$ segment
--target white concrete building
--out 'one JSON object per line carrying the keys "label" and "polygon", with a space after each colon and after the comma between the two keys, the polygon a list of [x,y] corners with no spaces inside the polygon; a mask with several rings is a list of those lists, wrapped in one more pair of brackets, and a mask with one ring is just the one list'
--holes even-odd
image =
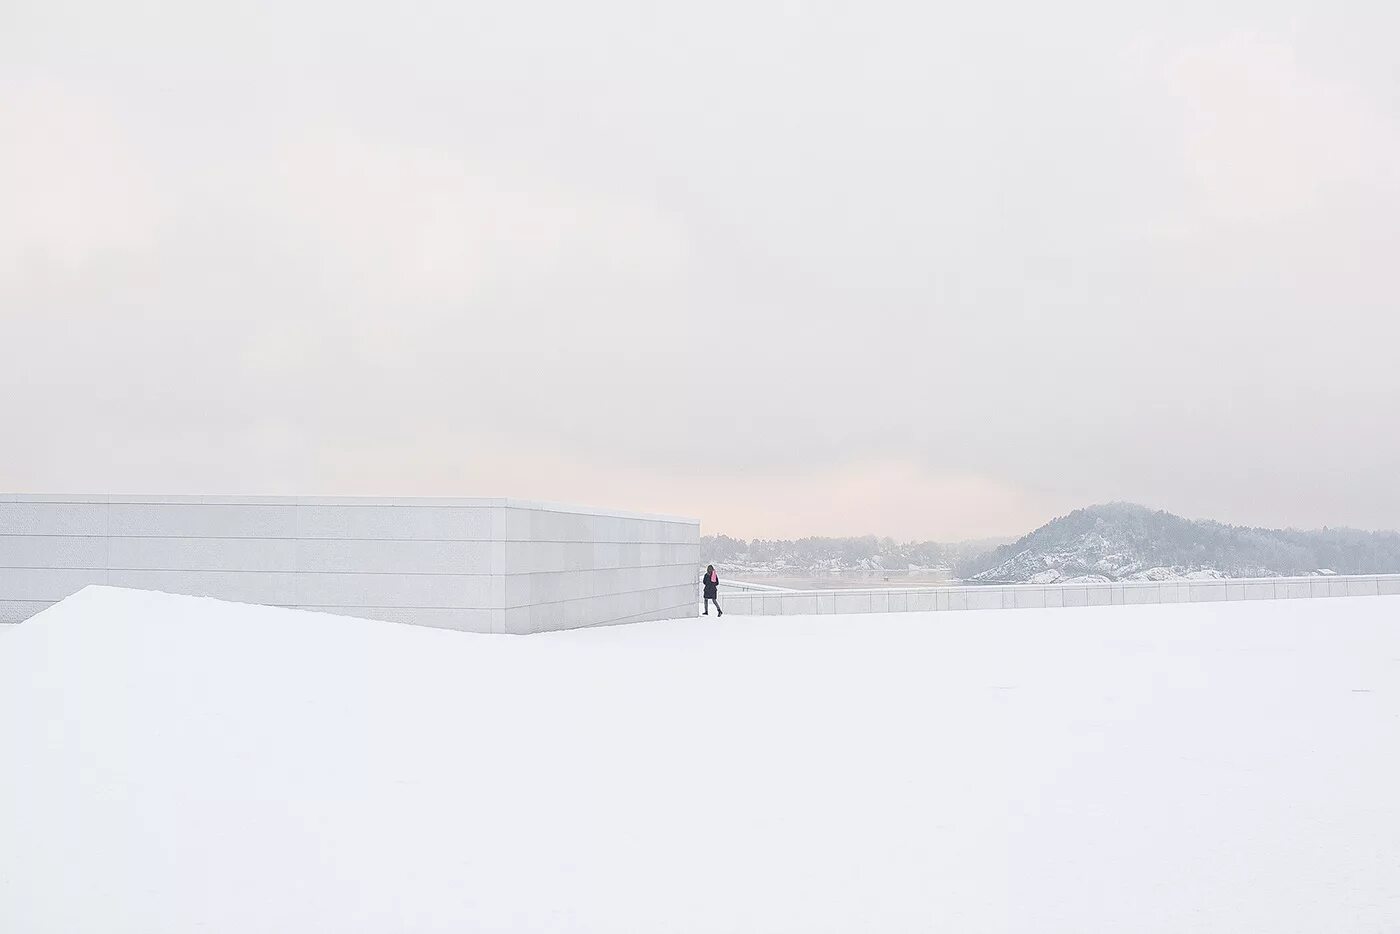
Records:
{"label": "white concrete building", "polygon": [[693,519],[631,514],[506,499],[56,495],[0,494],[0,623],[17,623],[90,584],[132,587],[478,632],[521,633],[696,615],[700,523]]}

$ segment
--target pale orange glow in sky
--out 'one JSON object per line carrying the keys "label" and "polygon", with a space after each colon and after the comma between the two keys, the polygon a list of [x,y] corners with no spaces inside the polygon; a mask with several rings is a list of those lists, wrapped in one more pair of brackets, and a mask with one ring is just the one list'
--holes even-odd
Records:
{"label": "pale orange glow in sky", "polygon": [[1261,525],[1400,527],[1400,314],[1400,56],[1400,4],[1185,2],[1155,8],[1091,0],[945,8],[886,0],[842,5],[715,1],[690,17],[626,3],[422,4],[401,12],[358,1],[164,5],[155,16],[92,0],[17,0],[0,19],[0,490],[503,495],[700,516],[706,529],[745,537],[859,533],[939,540],[1016,535],[1082,504],[1126,499],[1190,516]]}

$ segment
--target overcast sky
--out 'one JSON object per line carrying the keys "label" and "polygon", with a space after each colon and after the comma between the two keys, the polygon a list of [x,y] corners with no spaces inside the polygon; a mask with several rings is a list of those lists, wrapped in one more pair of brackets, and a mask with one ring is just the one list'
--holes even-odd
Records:
{"label": "overcast sky", "polygon": [[706,531],[748,536],[869,533],[934,540],[1020,533],[1078,505],[1123,498],[1193,516],[1262,525],[1400,527],[1400,3],[1322,2],[727,3],[175,3],[0,0],[0,490],[505,495],[701,516]]}

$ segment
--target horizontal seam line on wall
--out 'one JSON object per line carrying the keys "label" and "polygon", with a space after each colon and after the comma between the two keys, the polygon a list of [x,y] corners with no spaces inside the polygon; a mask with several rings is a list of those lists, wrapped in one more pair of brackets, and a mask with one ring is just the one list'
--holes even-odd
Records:
{"label": "horizontal seam line on wall", "polygon": [[[432,605],[418,606],[398,604],[384,605],[359,603],[342,605],[321,603],[272,603],[252,602],[245,600],[231,600],[223,598],[209,598],[231,603],[254,606],[264,606],[291,609],[325,609],[329,610],[348,609],[401,610],[428,610],[458,612],[487,613],[500,607],[473,607]],[[5,599],[0,600],[0,604],[42,604],[46,606],[53,606],[63,601],[54,599],[36,600]],[[175,596],[190,596],[201,599],[202,595],[178,594],[169,594]]]}
{"label": "horizontal seam line on wall", "polygon": [[565,506],[556,508],[548,504],[535,505],[518,504],[499,507],[520,512],[534,512],[555,515],[564,515],[602,518],[623,521],[647,521],[683,525],[701,525],[700,520],[671,516],[650,516],[641,513],[627,514],[620,514],[603,511],[579,511],[578,507],[572,508]]}
{"label": "horizontal seam line on wall", "polygon": [[[275,603],[241,598],[236,599],[199,594],[173,594],[174,595],[217,600],[221,602],[255,606],[267,606],[292,609],[321,609],[329,611],[339,609],[408,610],[423,610],[469,612],[486,612],[500,608],[475,606],[415,605],[394,604],[386,605],[363,603],[341,604],[309,603]],[[13,601],[20,603],[45,603],[52,605],[62,601],[54,600],[43,601]]]}
{"label": "horizontal seam line on wall", "polygon": [[676,589],[682,587],[691,587],[689,583],[683,584],[665,585],[626,591],[617,591],[599,594],[545,601],[532,600],[528,603],[514,604],[507,603],[505,610],[522,610],[540,606],[547,606],[591,600],[603,599],[640,593],[648,593]]}
{"label": "horizontal seam line on wall", "polygon": [[662,541],[654,539],[643,539],[639,540],[631,539],[624,540],[620,539],[500,539],[510,544],[524,545],[539,544],[555,544],[581,546],[594,545],[647,545],[661,547],[689,548],[698,551],[698,546],[694,543],[671,541]]}
{"label": "horizontal seam line on wall", "polygon": [[698,528],[702,523],[697,519],[638,514],[619,514],[606,511],[580,511],[576,509],[521,505],[490,501],[473,503],[455,502],[358,502],[331,498],[326,502],[304,502],[288,501],[268,502],[252,496],[248,502],[208,502],[149,499],[124,497],[117,501],[86,499],[20,499],[0,497],[0,505],[41,506],[63,505],[103,507],[110,506],[144,506],[218,508],[300,509],[346,508],[361,509],[432,509],[501,510],[573,516],[632,522],[652,522]]}
{"label": "horizontal seam line on wall", "polygon": [[[657,569],[671,569],[690,568],[691,564],[686,562],[669,564],[643,565],[624,565],[612,567],[571,568],[534,571],[509,571],[503,572],[506,577],[522,577],[543,574],[588,573],[603,571],[633,571]],[[699,583],[698,577],[695,582]]]}
{"label": "horizontal seam line on wall", "polygon": [[406,542],[484,544],[570,544],[583,546],[596,545],[635,545],[697,547],[694,543],[647,540],[617,539],[519,539],[487,537],[477,538],[449,538],[281,535],[246,534],[189,534],[110,532],[11,532],[0,530],[0,538],[146,539],[216,541],[295,541],[318,542]]}
{"label": "horizontal seam line on wall", "polygon": [[119,501],[68,499],[23,500],[0,497],[0,505],[37,506],[69,505],[98,507],[119,506],[149,506],[194,508],[287,509],[362,508],[378,509],[395,508],[426,509],[462,509],[485,510],[519,508],[487,503],[463,503],[441,502],[413,503],[374,502],[360,503],[339,501],[323,502],[190,502],[151,500],[124,498]]}
{"label": "horizontal seam line on wall", "polygon": [[416,571],[317,570],[274,568],[199,568],[177,567],[63,567],[51,565],[18,567],[0,566],[0,571],[11,570],[28,570],[85,572],[164,573],[197,574],[211,573],[250,574],[289,574],[367,576],[409,576],[475,578],[489,578],[500,575],[492,572]]}
{"label": "horizontal seam line on wall", "polygon": [[688,602],[665,607],[661,607],[655,610],[646,611],[619,618],[618,623],[641,616],[648,616],[654,613],[664,613],[679,609],[692,608],[696,608],[696,604]]}
{"label": "horizontal seam line on wall", "polygon": [[412,611],[424,610],[450,612],[479,613],[491,613],[494,608],[490,607],[428,606],[356,604],[294,603],[278,603],[276,604],[249,604],[257,606],[268,606],[289,609],[334,611],[362,609],[367,610],[389,610]]}
{"label": "horizontal seam line on wall", "polygon": [[[612,625],[623,624],[634,621],[648,621],[660,619],[653,614],[662,614],[687,608],[697,609],[697,605],[692,603],[684,603],[675,605],[649,610],[619,618],[556,629],[541,630],[537,632],[525,633],[521,635],[540,635],[552,632],[562,632],[587,628],[600,628]],[[640,619],[644,616],[648,619]]]}
{"label": "horizontal seam line on wall", "polygon": [[487,544],[498,543],[503,540],[489,537],[479,538],[443,538],[281,535],[249,534],[189,534],[167,533],[95,532],[10,532],[0,531],[0,538],[52,538],[161,540],[184,541],[282,541],[333,542],[406,542],[476,544]]}
{"label": "horizontal seam line on wall", "polygon": [[15,570],[90,572],[101,571],[167,573],[240,573],[263,574],[332,574],[362,576],[414,576],[470,578],[513,577],[525,577],[543,574],[556,574],[618,572],[657,569],[688,568],[690,564],[601,567],[522,572],[405,571],[335,570],[272,568],[218,568],[70,566],[46,564],[24,566],[0,565],[0,571]]}
{"label": "horizontal seam line on wall", "polygon": [[[468,612],[486,612],[498,608],[487,606],[470,606],[427,604],[421,605],[358,603],[335,604],[319,603],[264,603],[241,600],[228,600],[225,598],[211,597],[225,602],[246,603],[250,605],[272,606],[291,609],[363,609],[386,610],[434,610]],[[188,595],[192,596],[208,596],[206,595]]]}

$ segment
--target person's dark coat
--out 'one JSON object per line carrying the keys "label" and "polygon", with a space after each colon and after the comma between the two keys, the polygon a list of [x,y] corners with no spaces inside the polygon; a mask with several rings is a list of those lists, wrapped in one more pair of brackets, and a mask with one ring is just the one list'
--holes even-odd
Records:
{"label": "person's dark coat", "polygon": [[704,597],[708,599],[717,599],[718,581],[717,574],[711,574],[707,572],[703,580],[704,590]]}

